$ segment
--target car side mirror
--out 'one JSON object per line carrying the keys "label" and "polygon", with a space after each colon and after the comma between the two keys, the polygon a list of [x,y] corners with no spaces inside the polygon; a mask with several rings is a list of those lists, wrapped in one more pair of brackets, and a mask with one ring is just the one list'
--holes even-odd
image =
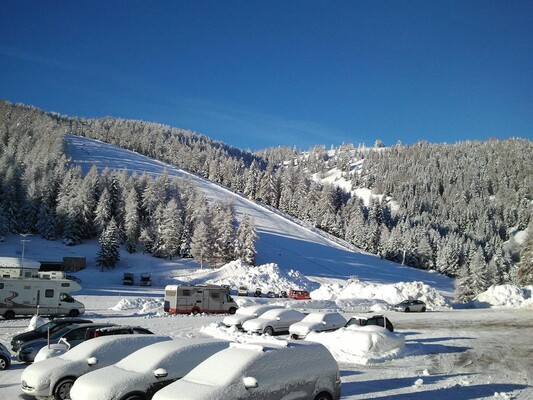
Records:
{"label": "car side mirror", "polygon": [[168,376],[168,371],[163,368],[159,368],[154,371],[154,376],[157,378],[164,378]]}
{"label": "car side mirror", "polygon": [[90,366],[96,365],[98,363],[98,359],[95,357],[91,357],[87,359],[87,364]]}
{"label": "car side mirror", "polygon": [[327,325],[326,321],[322,321],[322,325],[325,326]]}
{"label": "car side mirror", "polygon": [[243,383],[246,389],[256,388],[258,387],[258,383],[256,379],[253,377],[244,377],[243,379]]}
{"label": "car side mirror", "polygon": [[277,319],[275,320],[280,321],[281,318],[279,316],[275,318]]}

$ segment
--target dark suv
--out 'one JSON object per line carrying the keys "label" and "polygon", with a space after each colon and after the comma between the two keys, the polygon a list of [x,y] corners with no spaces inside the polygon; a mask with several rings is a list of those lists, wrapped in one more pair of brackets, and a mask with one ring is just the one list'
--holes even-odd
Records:
{"label": "dark suv", "polygon": [[11,341],[12,351],[14,352],[18,352],[21,346],[25,343],[31,340],[42,338],[46,338],[49,330],[51,335],[67,326],[72,324],[87,323],[92,323],[92,321],[87,319],[77,318],[57,318],[42,325],[31,331],[18,334],[13,337]]}

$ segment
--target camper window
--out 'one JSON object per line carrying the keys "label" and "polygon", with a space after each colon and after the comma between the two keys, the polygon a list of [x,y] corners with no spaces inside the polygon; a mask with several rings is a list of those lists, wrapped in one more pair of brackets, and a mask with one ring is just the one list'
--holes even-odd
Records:
{"label": "camper window", "polygon": [[219,292],[211,292],[211,298],[214,299],[219,299],[220,297],[220,296]]}
{"label": "camper window", "polygon": [[64,283],[62,283],[61,286],[64,287],[70,287],[70,283],[66,282]]}
{"label": "camper window", "polygon": [[0,283],[0,289],[3,289],[4,287],[4,283]]}
{"label": "camper window", "polygon": [[45,297],[48,298],[53,298],[54,296],[54,290],[52,289],[46,289],[45,292]]}
{"label": "camper window", "polygon": [[60,299],[61,301],[70,302],[70,303],[74,302],[74,299],[69,295],[65,293],[61,293],[60,295]]}
{"label": "camper window", "polygon": [[184,296],[191,296],[191,291],[188,289],[183,289],[182,294]]}

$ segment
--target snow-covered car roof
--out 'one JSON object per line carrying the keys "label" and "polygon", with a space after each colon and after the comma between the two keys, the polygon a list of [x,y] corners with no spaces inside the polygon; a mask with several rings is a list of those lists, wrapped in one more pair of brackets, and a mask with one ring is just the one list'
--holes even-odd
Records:
{"label": "snow-covered car roof", "polygon": [[284,309],[284,307],[280,305],[268,305],[264,304],[262,305],[257,305],[239,308],[236,312],[236,314],[250,316],[255,316],[253,315],[259,316],[267,311],[274,309]]}
{"label": "snow-covered car roof", "polygon": [[303,315],[304,314],[296,310],[292,309],[280,308],[282,309],[272,309],[267,311],[258,317],[257,319],[274,319],[278,317],[280,317],[284,315],[295,315],[299,314]]}

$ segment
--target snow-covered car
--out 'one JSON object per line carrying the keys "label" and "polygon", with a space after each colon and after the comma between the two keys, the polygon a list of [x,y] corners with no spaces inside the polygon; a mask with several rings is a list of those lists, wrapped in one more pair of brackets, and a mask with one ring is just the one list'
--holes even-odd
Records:
{"label": "snow-covered car", "polygon": [[276,298],[277,296],[277,294],[276,293],[272,291],[268,291],[267,294],[267,298]]}
{"label": "snow-covered car", "polygon": [[184,377],[159,391],[154,395],[153,400],[169,400],[178,398],[190,400],[234,399],[259,399],[278,400],[282,399],[301,400],[338,400],[340,396],[340,378],[338,364],[328,350],[322,344],[301,341],[297,342],[278,341],[281,344],[249,344],[231,343],[229,348],[218,352],[199,365]]}
{"label": "snow-covered car", "polygon": [[292,339],[302,339],[306,337],[308,333],[313,332],[332,331],[344,327],[347,321],[343,316],[336,312],[314,312],[309,314],[301,321],[291,325],[289,328],[289,334]]}
{"label": "snow-covered car", "polygon": [[14,336],[11,341],[11,347],[14,352],[18,352],[21,346],[28,341],[40,338],[46,338],[49,330],[51,335],[52,334],[65,327],[77,323],[92,323],[92,321],[87,319],[77,318],[56,318],[30,331],[21,333]]}
{"label": "snow-covered car", "polygon": [[263,333],[268,335],[272,335],[276,333],[281,333],[288,332],[290,326],[295,323],[301,321],[306,315],[296,310],[282,308],[284,309],[275,309],[267,311],[257,318],[252,319],[245,321],[242,325],[243,330],[250,333]]}
{"label": "snow-covered car", "polygon": [[394,332],[394,328],[392,322],[385,316],[381,314],[362,314],[358,315],[355,315],[350,318],[345,325],[345,327],[356,326],[362,326],[360,327],[369,326],[378,326],[383,327],[390,331],[390,332]]}
{"label": "snow-covered car", "polygon": [[[81,324],[72,324],[64,327],[50,336],[50,343],[58,343],[60,340],[68,343],[68,347],[71,348],[86,340],[87,330],[106,327],[115,325],[114,324],[104,323],[100,324],[92,323],[85,323]],[[19,360],[23,362],[33,362],[37,354],[43,347],[47,346],[48,342],[46,338],[38,338],[24,343],[20,348],[18,355]]]}
{"label": "snow-covered car", "polygon": [[150,399],[159,390],[184,376],[207,358],[229,346],[229,342],[222,340],[206,338],[176,338],[176,339],[150,345],[138,350],[115,364],[87,374],[77,379],[72,388],[70,394],[72,400],[101,400]]}
{"label": "snow-covered car", "polygon": [[7,347],[0,343],[0,370],[4,370],[8,368],[11,364],[11,355]]}
{"label": "snow-covered car", "polygon": [[248,296],[248,287],[246,286],[240,286],[237,292],[238,296]]}
{"label": "snow-covered car", "polygon": [[244,322],[248,320],[256,318],[260,316],[264,313],[270,310],[275,309],[283,309],[283,306],[275,305],[253,305],[255,306],[243,307],[239,308],[233,315],[226,316],[222,321],[224,325],[228,326],[235,326],[239,329],[241,329]]}
{"label": "snow-covered car", "polygon": [[423,301],[419,300],[405,300],[397,304],[392,308],[396,311],[409,312],[425,312],[426,310],[426,305]]}
{"label": "snow-covered car", "polygon": [[59,356],[41,361],[28,366],[23,372],[21,378],[21,388],[24,393],[37,397],[52,397],[57,400],[70,399],[69,392],[75,380],[86,373],[111,365],[137,350],[154,343],[172,340],[167,336],[145,335],[116,335],[96,338],[85,342]]}

